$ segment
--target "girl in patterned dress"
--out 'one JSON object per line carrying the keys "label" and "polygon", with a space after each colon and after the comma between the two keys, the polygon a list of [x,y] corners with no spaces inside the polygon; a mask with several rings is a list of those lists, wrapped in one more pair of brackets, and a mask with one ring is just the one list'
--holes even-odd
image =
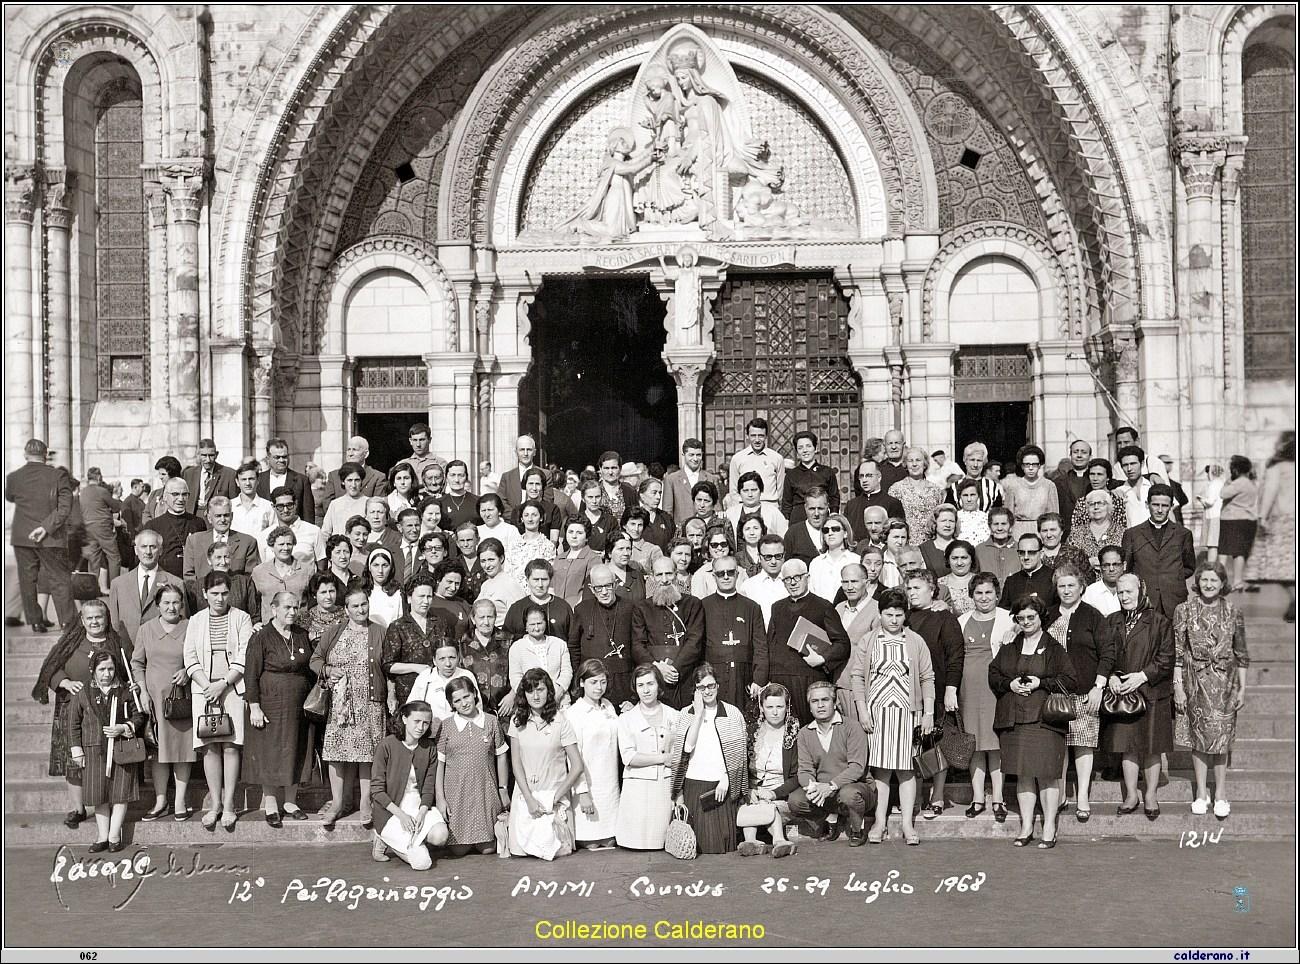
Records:
{"label": "girl in patterned dress", "polygon": [[449,828],[448,844],[454,854],[463,855],[472,848],[490,854],[495,848],[495,825],[499,814],[509,807],[507,749],[497,717],[483,712],[474,680],[469,677],[456,677],[447,684],[445,696],[455,712],[454,716],[444,721],[438,736],[438,758],[436,778],[436,802]]}
{"label": "girl in patterned dress", "polygon": [[887,837],[890,777],[897,775],[903,832],[907,845],[920,843],[913,824],[913,809],[917,788],[913,767],[913,730],[918,723],[925,734],[934,729],[934,670],[928,647],[921,637],[904,626],[907,609],[906,595],[899,589],[886,589],[879,596],[881,629],[863,650],[851,674],[858,715],[868,733],[869,758],[878,793],[875,824],[868,833],[868,843],[877,844]]}
{"label": "girl in patterned dress", "polygon": [[1244,702],[1249,657],[1246,645],[1244,619],[1241,610],[1221,595],[1227,586],[1226,568],[1219,562],[1203,562],[1193,576],[1194,595],[1176,608],[1174,620],[1175,660],[1173,675],[1175,704],[1186,716],[1197,788],[1192,813],[1207,814],[1211,800],[1206,781],[1210,765],[1215,769],[1215,815],[1221,819],[1231,811],[1226,797],[1227,765],[1235,733],[1236,717]]}

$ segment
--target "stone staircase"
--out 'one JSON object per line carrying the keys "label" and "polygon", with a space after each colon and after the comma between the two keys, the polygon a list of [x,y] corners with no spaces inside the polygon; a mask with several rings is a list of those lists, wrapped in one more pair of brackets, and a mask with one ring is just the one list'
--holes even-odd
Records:
{"label": "stone staircase", "polygon": [[[1271,617],[1248,617],[1247,628],[1251,655],[1246,706],[1239,717],[1236,743],[1230,762],[1228,795],[1233,812],[1226,821],[1190,814],[1194,785],[1190,752],[1178,749],[1170,759],[1169,783],[1160,790],[1162,817],[1151,823],[1141,812],[1121,817],[1114,810],[1123,797],[1121,783],[1097,780],[1092,792],[1093,816],[1086,825],[1077,823],[1072,808],[1061,817],[1060,834],[1073,837],[1132,836],[1172,839],[1187,831],[1226,831],[1225,837],[1294,838],[1296,831],[1296,628]],[[76,831],[69,831],[62,822],[69,807],[65,781],[46,776],[53,702],[43,706],[29,698],[42,659],[55,639],[21,630],[5,632],[5,845],[48,845],[94,839],[93,819]],[[144,824],[138,818],[152,806],[154,797],[147,764],[140,800],[129,809],[125,839],[135,843],[352,843],[369,839],[356,811],[338,822],[333,833],[324,830],[317,814],[329,798],[326,786],[302,787],[298,803],[312,816],[306,821],[285,820],[282,830],[267,827],[260,809],[260,788],[241,784],[236,800],[242,817],[233,834],[205,831],[200,823],[207,790],[200,766],[194,766],[187,803],[197,813],[183,824],[169,818]],[[989,811],[972,820],[963,815],[972,797],[968,773],[953,771],[947,787],[948,812],[934,821],[917,820],[922,837],[1009,837],[1016,832],[1014,782],[1008,781],[1006,799],[1013,812],[1005,824],[995,824]],[[890,824],[896,833],[899,817],[894,816]]]}

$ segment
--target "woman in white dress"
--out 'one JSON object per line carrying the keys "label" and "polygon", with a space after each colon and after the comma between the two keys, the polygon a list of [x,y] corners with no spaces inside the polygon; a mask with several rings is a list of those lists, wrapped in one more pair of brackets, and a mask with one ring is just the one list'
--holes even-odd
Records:
{"label": "woman in white dress", "polygon": [[370,607],[370,621],[384,628],[404,614],[404,604],[400,578],[396,573],[392,555],[387,548],[376,548],[371,551],[366,561],[366,570],[362,577],[362,584],[368,591]]}
{"label": "woman in white dress", "polygon": [[578,738],[578,749],[584,764],[584,778],[576,788],[577,800],[575,837],[578,845],[590,850],[613,849],[620,799],[618,772],[619,756],[617,711],[609,700],[603,698],[608,684],[607,670],[601,660],[589,659],[581,665],[574,687],[574,701],[565,712]]}
{"label": "woman in white dress", "polygon": [[674,770],[680,760],[685,727],[681,722],[681,713],[658,701],[665,684],[657,668],[650,664],[641,664],[633,672],[633,685],[639,703],[620,717],[618,723],[619,750],[624,764],[623,785],[616,828],[616,840],[620,847],[643,850],[663,850],[672,808],[672,786]]}
{"label": "woman in white dress", "polygon": [[846,548],[846,541],[852,536],[852,529],[847,517],[839,513],[834,513],[827,518],[822,529],[825,551],[814,559],[809,566],[809,591],[832,603],[841,587],[841,573],[844,566],[860,564],[862,557]]}

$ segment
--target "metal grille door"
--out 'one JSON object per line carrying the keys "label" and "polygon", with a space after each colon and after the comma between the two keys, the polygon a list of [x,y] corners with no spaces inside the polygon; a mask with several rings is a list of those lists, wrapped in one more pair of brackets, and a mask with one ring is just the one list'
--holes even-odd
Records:
{"label": "metal grille door", "polygon": [[819,436],[819,460],[838,469],[842,498],[847,500],[851,476],[862,451],[860,385],[848,358],[847,300],[840,294],[829,276],[765,276],[730,280],[723,287],[714,310],[717,358],[703,390],[705,447],[711,463],[717,467],[728,463],[732,454],[747,444],[744,425],[753,417],[764,417],[769,424],[769,446],[793,458],[793,435],[806,428]]}

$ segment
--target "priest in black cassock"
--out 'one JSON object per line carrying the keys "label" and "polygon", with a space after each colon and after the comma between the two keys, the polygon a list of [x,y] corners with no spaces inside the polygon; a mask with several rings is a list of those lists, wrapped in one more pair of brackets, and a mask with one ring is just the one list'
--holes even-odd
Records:
{"label": "priest in black cassock", "polygon": [[624,704],[635,705],[638,700],[631,686],[631,674],[635,666],[632,655],[632,630],[634,603],[627,597],[616,592],[616,576],[608,566],[598,565],[589,572],[589,587],[594,598],[581,601],[573,611],[568,630],[568,648],[575,679],[583,662],[589,659],[598,659],[605,665],[608,683],[605,697],[621,712]]}
{"label": "priest in black cassock", "polygon": [[[839,616],[829,601],[808,591],[808,568],[800,559],[785,561],[780,574],[789,596],[774,602],[766,639],[761,644],[756,640],[754,655],[754,681],[760,688],[772,681],[784,685],[790,693],[792,710],[802,726],[812,721],[806,690],[812,680],[824,680],[834,684],[851,653],[850,643]],[[787,645],[801,617],[823,630],[829,639],[830,645],[824,657],[812,652],[803,657]]]}
{"label": "priest in black cassock", "polygon": [[668,705],[679,710],[693,702],[694,685],[690,677],[695,665],[699,662],[704,634],[704,612],[700,601],[680,590],[674,583],[675,567],[671,558],[661,557],[654,562],[652,577],[646,585],[646,599],[635,603],[633,614],[632,651],[636,663],[653,662],[659,669],[667,684],[660,698]]}
{"label": "priest in black cassock", "polygon": [[737,707],[750,719],[755,715],[751,709],[759,691],[753,680],[753,652],[756,639],[766,644],[766,632],[761,607],[751,599],[737,593],[738,563],[734,556],[725,556],[711,560],[712,571],[717,583],[717,591],[701,599],[705,620],[704,658],[714,667],[720,699]]}
{"label": "priest in black cassock", "polygon": [[155,530],[163,537],[163,543],[158,565],[181,581],[184,577],[183,552],[187,538],[193,533],[206,531],[207,524],[195,515],[184,510],[189,494],[189,486],[182,477],[175,477],[167,483],[161,500],[166,510],[163,514],[156,516],[141,528]]}

